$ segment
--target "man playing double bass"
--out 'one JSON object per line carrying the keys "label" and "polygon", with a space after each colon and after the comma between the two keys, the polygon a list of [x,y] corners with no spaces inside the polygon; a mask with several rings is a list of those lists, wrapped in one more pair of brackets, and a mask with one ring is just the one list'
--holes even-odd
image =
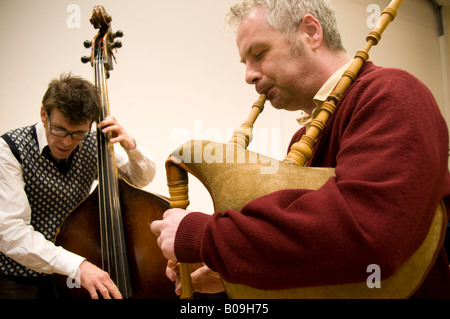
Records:
{"label": "man playing double bass", "polygon": [[[448,169],[448,132],[446,124],[430,91],[416,78],[404,71],[379,67],[368,61],[340,101],[318,141],[307,167],[334,167],[336,175],[317,190],[287,189],[268,194],[249,202],[239,212],[229,209],[212,215],[178,209],[167,210],[162,221],[154,221],[151,226],[168,261],[167,275],[171,280],[177,280],[177,262],[207,264],[192,274],[193,290],[210,293],[223,290],[217,272],[228,282],[269,290],[366,283],[368,266],[375,264],[381,268],[381,280],[388,278],[415,252],[424,240],[438,204],[444,199],[448,214],[450,206],[450,175]],[[343,48],[332,7],[327,0],[245,0],[230,9],[230,20],[237,28],[237,46],[242,63],[246,66],[246,82],[254,86],[259,94],[266,94],[273,107],[293,111],[302,110],[314,118],[317,110],[331,93],[352,59]],[[412,297],[435,298],[450,298],[450,269],[444,247],[440,247],[430,270]],[[308,127],[308,122],[293,136],[291,144],[300,140]]]}
{"label": "man playing double bass", "polygon": [[[93,84],[79,77],[68,75],[62,75],[59,79],[51,81],[43,98],[40,114],[41,121],[37,124],[13,130],[4,134],[0,142],[0,298],[43,298],[52,296],[53,288],[50,274],[56,273],[79,279],[81,286],[88,290],[92,298],[98,298],[99,294],[104,298],[121,298],[121,294],[108,274],[82,257],[56,246],[52,243],[57,229],[63,220],[76,205],[87,197],[97,175],[97,145],[95,133],[91,131],[92,124],[99,119],[100,104],[98,91]],[[129,181],[139,187],[143,187],[152,181],[155,174],[155,165],[151,156],[140,148],[135,141],[120,125],[114,117],[109,116],[97,125],[104,134],[111,133],[113,137],[110,142],[119,143],[123,150],[117,147],[115,154],[120,177]]]}

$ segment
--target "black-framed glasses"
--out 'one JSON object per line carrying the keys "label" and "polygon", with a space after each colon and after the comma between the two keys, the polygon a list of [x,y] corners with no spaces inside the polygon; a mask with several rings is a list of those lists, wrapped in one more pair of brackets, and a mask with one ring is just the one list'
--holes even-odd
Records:
{"label": "black-framed glasses", "polygon": [[77,131],[75,132],[70,132],[64,129],[52,126],[50,122],[49,116],[47,113],[47,117],[49,125],[50,133],[58,137],[64,138],[70,135],[72,139],[78,141],[82,141],[85,137],[89,135],[90,132]]}

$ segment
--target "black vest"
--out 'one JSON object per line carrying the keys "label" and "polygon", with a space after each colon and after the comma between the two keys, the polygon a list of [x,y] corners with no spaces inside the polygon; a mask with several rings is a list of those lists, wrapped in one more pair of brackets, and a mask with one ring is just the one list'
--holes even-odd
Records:
{"label": "black vest", "polygon": [[[31,209],[31,224],[35,230],[43,234],[47,240],[53,241],[57,230],[63,220],[75,207],[79,203],[87,197],[94,181],[97,177],[97,161],[96,138],[92,132],[80,143],[69,159],[65,166],[61,166],[51,158],[46,149],[40,154],[35,125],[10,131],[2,136],[9,146],[12,152],[22,166],[23,177],[25,184],[25,189]],[[19,264],[0,252],[0,274],[7,276],[35,277],[39,274]]]}

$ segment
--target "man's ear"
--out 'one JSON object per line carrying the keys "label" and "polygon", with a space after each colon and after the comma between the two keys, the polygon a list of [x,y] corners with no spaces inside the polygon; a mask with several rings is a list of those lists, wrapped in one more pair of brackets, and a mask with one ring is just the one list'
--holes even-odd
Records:
{"label": "man's ear", "polygon": [[40,117],[41,117],[41,121],[44,125],[45,126],[47,122],[47,115],[46,111],[45,111],[43,106],[41,106]]}
{"label": "man's ear", "polygon": [[322,27],[320,23],[313,15],[309,14],[305,14],[300,25],[300,29],[305,33],[307,43],[309,43],[312,50],[316,50],[322,46],[323,38],[323,31]]}

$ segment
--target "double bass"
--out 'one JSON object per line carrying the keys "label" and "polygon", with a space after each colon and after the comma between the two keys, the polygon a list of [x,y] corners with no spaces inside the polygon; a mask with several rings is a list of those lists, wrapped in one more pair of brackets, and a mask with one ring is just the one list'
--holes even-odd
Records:
{"label": "double bass", "polygon": [[[119,179],[112,145],[110,141],[110,134],[104,134],[97,128],[98,162],[99,182],[97,188],[69,214],[60,226],[54,240],[55,245],[84,257],[90,262],[108,272],[124,298],[144,299],[157,298],[176,298],[173,284],[165,275],[167,261],[164,257],[150,229],[151,221],[162,219],[162,215],[171,206],[166,198],[136,188],[123,179]],[[85,41],[84,46],[91,49],[91,57],[82,57],[82,62],[86,63],[90,62],[94,70],[95,85],[98,89],[102,108],[99,122],[109,115],[109,105],[106,81],[109,77],[109,73],[113,68],[114,50],[121,47],[121,42],[114,39],[124,36],[122,31],[112,32],[111,27],[112,18],[102,6],[95,6],[90,21],[98,32],[92,41]],[[57,298],[90,298],[89,293],[63,275],[54,275],[54,281]]]}

